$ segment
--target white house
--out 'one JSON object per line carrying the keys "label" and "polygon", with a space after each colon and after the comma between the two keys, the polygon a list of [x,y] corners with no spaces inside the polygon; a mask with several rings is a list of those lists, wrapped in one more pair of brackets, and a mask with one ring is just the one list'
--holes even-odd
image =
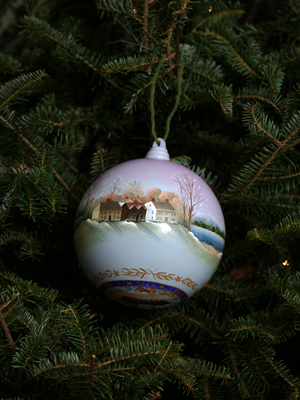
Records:
{"label": "white house", "polygon": [[176,222],[177,220],[177,212],[174,208],[169,202],[167,199],[166,202],[161,202],[153,201],[146,203],[145,202],[146,209],[147,207],[146,216],[146,221],[172,222]]}

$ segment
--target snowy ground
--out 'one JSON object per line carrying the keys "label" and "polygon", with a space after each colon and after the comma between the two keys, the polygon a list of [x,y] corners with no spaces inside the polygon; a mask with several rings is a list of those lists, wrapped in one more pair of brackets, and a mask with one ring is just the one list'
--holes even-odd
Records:
{"label": "snowy ground", "polygon": [[[199,241],[194,235],[181,225],[171,225],[164,223],[139,222],[139,223],[121,221],[117,222],[100,222],[85,220],[76,228],[74,237],[76,250],[79,260],[88,277],[92,280],[100,271],[113,270],[119,272],[118,277],[122,279],[130,279],[122,275],[124,268],[131,269],[137,269],[142,268],[148,271],[165,272],[184,278],[189,278],[198,284],[197,290],[204,286],[214,273],[220,261],[222,254],[211,247]],[[181,285],[181,289],[187,292],[192,290],[185,285]],[[170,280],[168,284],[175,284]]]}

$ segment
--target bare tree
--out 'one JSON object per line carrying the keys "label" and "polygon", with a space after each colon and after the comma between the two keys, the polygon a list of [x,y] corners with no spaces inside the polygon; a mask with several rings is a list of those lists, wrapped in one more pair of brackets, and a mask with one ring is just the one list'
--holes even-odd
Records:
{"label": "bare tree", "polygon": [[[184,227],[186,225],[187,207],[188,206],[184,191],[182,186],[178,184],[177,191],[178,196],[180,200],[180,204],[182,208],[183,212],[183,223]],[[174,179],[177,183],[176,179]]]}
{"label": "bare tree", "polygon": [[122,189],[122,176],[118,176],[111,184],[109,188],[109,193],[108,191],[107,197],[113,200],[113,197],[119,193]]}
{"label": "bare tree", "polygon": [[142,181],[138,180],[138,178],[135,178],[131,179],[129,182],[128,180],[128,185],[132,187],[141,187],[143,183]]}
{"label": "bare tree", "polygon": [[197,210],[201,207],[203,202],[206,199],[202,193],[200,185],[197,185],[196,179],[191,179],[186,171],[182,172],[178,172],[172,179],[177,183],[177,192],[179,197],[181,201],[184,214],[184,222],[186,213],[187,214],[188,222],[188,229],[190,230],[192,219]]}

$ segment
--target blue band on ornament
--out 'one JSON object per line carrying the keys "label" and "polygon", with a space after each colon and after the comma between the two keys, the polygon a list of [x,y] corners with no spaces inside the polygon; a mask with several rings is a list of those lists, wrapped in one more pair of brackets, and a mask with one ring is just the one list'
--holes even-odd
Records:
{"label": "blue band on ornament", "polygon": [[103,292],[113,287],[133,287],[131,286],[138,287],[143,287],[151,289],[152,288],[160,290],[163,290],[171,292],[178,296],[181,300],[182,301],[186,300],[189,296],[183,291],[175,287],[155,282],[144,281],[125,280],[121,280],[117,281],[111,281],[104,283],[98,287]]}

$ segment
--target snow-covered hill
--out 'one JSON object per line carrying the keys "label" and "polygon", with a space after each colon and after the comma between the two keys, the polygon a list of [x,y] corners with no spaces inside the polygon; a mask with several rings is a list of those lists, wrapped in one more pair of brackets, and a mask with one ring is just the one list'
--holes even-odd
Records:
{"label": "snow-covered hill", "polygon": [[[184,277],[196,283],[197,290],[205,285],[214,273],[223,254],[217,251],[211,246],[200,242],[194,234],[181,225],[177,224],[142,222],[137,223],[124,221],[116,222],[100,222],[85,220],[76,228],[74,237],[76,250],[79,260],[88,277],[93,281],[94,277],[101,271],[113,271],[119,279],[134,279],[134,277],[129,278],[123,272],[124,270],[143,269],[149,272],[172,274],[173,278],[167,282],[161,281],[161,283],[174,285],[176,276],[180,278],[182,282]],[[195,290],[183,283],[180,289],[191,295]],[[99,286],[105,281],[99,282]],[[116,278],[111,276],[112,280]]]}

